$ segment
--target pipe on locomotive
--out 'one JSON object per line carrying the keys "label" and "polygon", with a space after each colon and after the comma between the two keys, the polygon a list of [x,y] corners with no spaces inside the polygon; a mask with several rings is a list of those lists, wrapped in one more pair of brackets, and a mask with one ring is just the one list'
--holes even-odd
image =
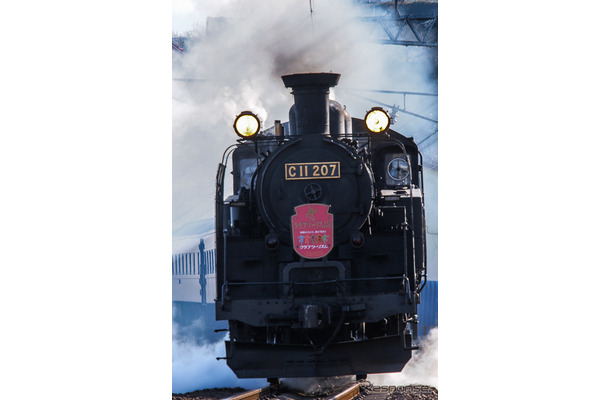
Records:
{"label": "pipe on locomotive", "polygon": [[293,89],[292,93],[294,96],[295,103],[290,110],[289,114],[290,124],[290,135],[302,136],[307,135],[321,135],[330,136],[330,131],[329,126],[330,122],[329,95],[329,88],[337,85],[341,75],[333,73],[306,73],[302,74],[295,74],[282,76],[285,87]]}

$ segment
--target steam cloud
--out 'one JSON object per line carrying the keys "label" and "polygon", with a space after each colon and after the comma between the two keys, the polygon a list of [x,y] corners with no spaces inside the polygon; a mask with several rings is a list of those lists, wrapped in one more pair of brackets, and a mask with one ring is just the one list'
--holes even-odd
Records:
{"label": "steam cloud", "polygon": [[[173,314],[172,333],[172,393],[184,393],[204,388],[225,387],[235,387],[254,388],[264,384],[267,380],[253,379],[238,379],[227,365],[225,360],[216,360],[216,357],[225,357],[224,340],[228,340],[228,334],[223,338],[213,333],[214,326],[207,325],[203,317],[187,322],[177,323],[180,319],[178,315],[179,310],[175,306],[171,309]],[[211,313],[208,317],[213,315],[213,306],[209,305],[204,312]]]}
{"label": "steam cloud", "polygon": [[[301,0],[288,0],[280,2],[235,1],[199,2],[192,9],[207,10],[207,23],[196,32],[187,52],[173,55],[173,230],[190,222],[213,217],[214,178],[223,150],[236,140],[231,125],[236,115],[243,110],[253,111],[261,117],[264,129],[270,127],[276,119],[286,121],[293,101],[289,90],[282,85],[280,75],[304,72],[336,72],[342,75],[335,97],[354,116],[361,118],[375,103],[356,96],[355,93],[389,104],[403,106],[402,96],[349,92],[349,89],[382,89],[436,92],[436,81],[427,79],[431,74],[426,63],[415,62],[423,57],[426,49],[379,45],[374,42],[371,27],[360,21],[359,17],[371,13],[357,7],[350,0],[314,1],[314,14],[310,14],[309,2]],[[430,123],[400,113],[395,128],[406,135],[416,135],[421,131],[430,130]],[[436,112],[436,98],[407,98],[406,108],[413,112],[429,115]]]}
{"label": "steam cloud", "polygon": [[[172,393],[184,393],[204,388],[225,387],[240,387],[251,389],[267,384],[265,379],[238,379],[226,364],[226,360],[219,360],[215,358],[225,356],[224,341],[220,341],[212,344],[197,344],[194,340],[187,338],[178,339],[175,334],[172,344]],[[174,334],[176,328],[174,323]]]}
{"label": "steam cloud", "polygon": [[437,387],[438,383],[438,328],[433,328],[420,343],[420,349],[413,352],[412,358],[400,373],[380,374],[369,375],[369,381],[376,385],[392,385],[396,386],[400,385],[419,384]]}

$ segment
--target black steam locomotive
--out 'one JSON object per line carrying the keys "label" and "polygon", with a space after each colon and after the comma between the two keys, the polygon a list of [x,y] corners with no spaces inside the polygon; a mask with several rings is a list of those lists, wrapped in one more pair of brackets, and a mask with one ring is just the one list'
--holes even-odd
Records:
{"label": "black steam locomotive", "polygon": [[[226,358],[229,366],[239,378],[314,377],[352,375],[362,378],[369,373],[399,372],[411,357],[417,326],[417,304],[426,280],[426,261],[422,158],[413,140],[389,129],[390,117],[382,108],[372,108],[363,120],[350,117],[340,104],[329,99],[329,89],[338,83],[340,75],[331,73],[283,75],[284,86],[292,88],[295,102],[289,112],[289,123],[275,122],[274,128],[261,132],[257,115],[245,111],[235,119],[234,130],[242,137],[225,152],[217,174],[216,210],[217,282],[216,319],[229,321],[230,340],[226,341]],[[232,157],[232,194],[225,198],[224,191],[227,162]]]}

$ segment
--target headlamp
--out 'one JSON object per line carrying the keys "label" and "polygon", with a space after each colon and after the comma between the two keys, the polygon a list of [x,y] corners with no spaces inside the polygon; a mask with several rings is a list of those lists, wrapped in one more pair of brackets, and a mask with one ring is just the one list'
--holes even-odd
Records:
{"label": "headlamp", "polygon": [[253,113],[249,111],[244,111],[237,116],[233,126],[236,133],[240,136],[244,138],[250,138],[256,135],[260,130],[261,123],[257,116]]}
{"label": "headlamp", "polygon": [[378,133],[383,132],[387,130],[390,124],[390,118],[386,111],[379,107],[375,107],[368,111],[365,117],[365,123],[368,130],[374,133]]}

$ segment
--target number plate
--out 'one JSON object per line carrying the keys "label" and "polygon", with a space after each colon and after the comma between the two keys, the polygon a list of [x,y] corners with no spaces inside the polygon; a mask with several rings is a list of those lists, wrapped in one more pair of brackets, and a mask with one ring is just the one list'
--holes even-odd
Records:
{"label": "number plate", "polygon": [[320,162],[298,163],[285,163],[285,180],[291,180],[318,179],[333,179],[340,178],[340,161],[334,161],[330,162]]}

